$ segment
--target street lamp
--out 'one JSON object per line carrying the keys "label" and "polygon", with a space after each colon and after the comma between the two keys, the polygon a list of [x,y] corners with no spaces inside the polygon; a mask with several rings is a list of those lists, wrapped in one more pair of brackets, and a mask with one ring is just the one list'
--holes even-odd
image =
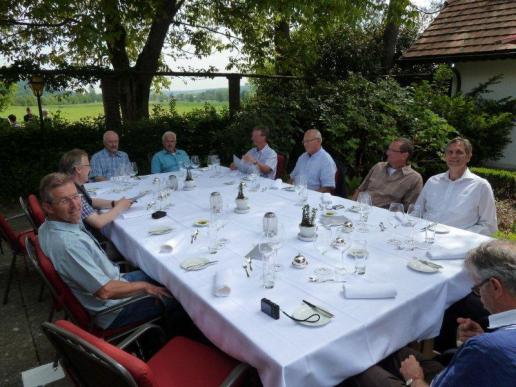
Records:
{"label": "street lamp", "polygon": [[43,118],[41,102],[41,97],[43,93],[44,89],[44,80],[42,76],[38,75],[33,75],[30,80],[29,83],[34,95],[36,96],[38,104],[40,123],[40,128],[43,129],[44,125]]}

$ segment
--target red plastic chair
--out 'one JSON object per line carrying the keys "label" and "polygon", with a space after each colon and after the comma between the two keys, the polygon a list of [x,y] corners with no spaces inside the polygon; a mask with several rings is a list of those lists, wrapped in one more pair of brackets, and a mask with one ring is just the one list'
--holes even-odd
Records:
{"label": "red plastic chair", "polygon": [[[51,260],[46,256],[41,248],[36,235],[33,234],[28,236],[26,244],[28,255],[50,291],[53,297],[54,305],[49,317],[51,321],[54,310],[64,309],[67,318],[71,318],[74,322],[82,328],[97,336],[106,338],[115,339],[137,329],[140,325],[150,321],[143,321],[140,323],[112,329],[104,329],[96,325],[94,321],[95,316],[92,316],[83,306],[75,296],[56,270]],[[100,314],[108,313],[120,309],[129,304],[150,296],[136,296],[124,302],[103,310]],[[164,313],[162,318],[166,318]],[[154,318],[152,321],[158,320]]]}
{"label": "red plastic chair", "polygon": [[34,194],[30,194],[28,197],[27,201],[28,201],[29,212],[33,220],[33,221],[37,228],[39,228],[39,226],[45,222],[45,214],[38,198]]}
{"label": "red plastic chair", "polygon": [[167,343],[146,362],[128,353],[123,350],[144,334],[159,327],[148,324],[142,327],[130,337],[123,341],[118,347],[90,334],[68,321],[60,320],[53,324],[46,322],[41,326],[44,332],[61,357],[60,361],[70,378],[78,385],[88,387],[123,387],[127,386],[136,387],[183,387],[240,386],[244,381],[245,376],[250,367],[237,361],[218,350],[183,337],[175,337]]}
{"label": "red plastic chair", "polygon": [[278,153],[277,156],[277,166],[275,179],[281,178],[285,175],[286,165],[287,159],[286,161],[286,156]]}
{"label": "red plastic chair", "polygon": [[8,297],[12,280],[14,274],[16,263],[16,259],[18,255],[26,256],[26,249],[25,240],[27,236],[33,236],[34,234],[33,230],[27,230],[19,232],[15,231],[4,216],[0,212],[0,236],[9,246],[13,254],[10,266],[6,287],[4,293],[3,304],[5,305],[8,301]]}

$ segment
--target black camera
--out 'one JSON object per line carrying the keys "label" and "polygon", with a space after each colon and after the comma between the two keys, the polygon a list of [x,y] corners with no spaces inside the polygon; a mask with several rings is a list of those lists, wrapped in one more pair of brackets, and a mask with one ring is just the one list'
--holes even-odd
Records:
{"label": "black camera", "polygon": [[280,310],[279,305],[276,304],[268,299],[262,297],[261,302],[261,311],[274,319],[279,319],[280,315]]}

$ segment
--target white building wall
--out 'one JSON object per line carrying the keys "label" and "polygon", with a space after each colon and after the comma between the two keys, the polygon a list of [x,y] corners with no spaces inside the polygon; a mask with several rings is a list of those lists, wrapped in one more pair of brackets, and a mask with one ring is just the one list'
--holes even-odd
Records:
{"label": "white building wall", "polygon": [[[496,60],[469,62],[460,62],[455,65],[460,74],[461,78],[461,90],[464,94],[470,91],[481,83],[485,82],[490,78],[498,74],[503,74],[504,76],[499,83],[490,87],[491,93],[484,94],[484,97],[492,99],[500,99],[506,97],[516,98],[516,59],[509,59],[505,60]],[[515,123],[511,134],[512,141],[504,150],[504,157],[496,161],[491,161],[487,163],[489,166],[516,170],[516,123]],[[457,91],[457,83],[454,79],[453,90]]]}

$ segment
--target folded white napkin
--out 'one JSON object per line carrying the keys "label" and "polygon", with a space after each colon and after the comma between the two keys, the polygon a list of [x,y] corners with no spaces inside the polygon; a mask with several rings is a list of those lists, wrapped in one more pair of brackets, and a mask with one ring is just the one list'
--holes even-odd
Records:
{"label": "folded white napkin", "polygon": [[148,214],[148,211],[144,209],[128,209],[127,211],[121,214],[121,217],[124,219],[129,219],[146,215]]}
{"label": "folded white napkin", "polygon": [[389,283],[376,284],[370,283],[355,283],[351,284],[343,284],[344,294],[345,298],[352,299],[376,299],[391,298],[395,298],[397,294],[397,291],[393,284]]}
{"label": "folded white napkin", "polygon": [[231,289],[231,285],[232,273],[231,269],[225,269],[227,270],[220,271],[215,274],[214,281],[214,295],[220,297],[226,297],[230,295]]}
{"label": "folded white napkin", "polygon": [[273,186],[274,188],[279,189],[281,188],[283,183],[282,181],[283,180],[279,178],[274,181]]}
{"label": "folded white napkin", "polygon": [[431,250],[427,251],[427,255],[430,259],[435,260],[447,260],[460,259],[464,259],[469,249],[463,247],[448,248],[435,246]]}

